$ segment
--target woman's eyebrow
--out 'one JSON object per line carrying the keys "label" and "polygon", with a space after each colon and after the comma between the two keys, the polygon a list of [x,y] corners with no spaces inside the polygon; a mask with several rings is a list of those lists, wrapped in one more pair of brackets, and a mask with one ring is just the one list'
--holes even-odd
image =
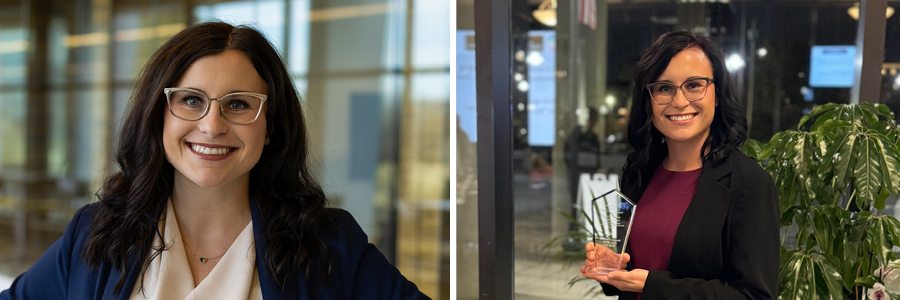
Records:
{"label": "woman's eyebrow", "polygon": [[201,89],[196,87],[186,86],[187,87],[182,87],[182,88],[195,90],[198,91],[203,92],[201,93],[207,94],[206,91],[205,91]]}
{"label": "woman's eyebrow", "polygon": [[[184,87],[184,88],[196,90],[201,92],[207,95],[209,95],[209,93],[199,88],[193,87],[187,86],[189,87]],[[243,92],[248,92],[250,91],[242,90],[233,90],[231,91],[226,93],[222,96],[234,93]]]}
{"label": "woman's eyebrow", "polygon": [[[685,79],[685,82],[690,80],[703,78],[707,78],[712,79],[712,76],[692,76]],[[674,84],[675,83],[669,80],[657,80],[659,81],[654,81],[650,83],[664,83],[662,82],[670,83]]]}

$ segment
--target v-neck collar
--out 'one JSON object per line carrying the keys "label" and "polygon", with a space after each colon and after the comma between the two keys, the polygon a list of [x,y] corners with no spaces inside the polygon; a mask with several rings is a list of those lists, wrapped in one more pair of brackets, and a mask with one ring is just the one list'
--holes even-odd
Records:
{"label": "v-neck collar", "polygon": [[[162,247],[166,249],[151,261],[146,272],[137,276],[143,283],[141,288],[143,295],[148,295],[152,299],[184,299],[207,298],[227,298],[236,295],[248,295],[250,299],[254,299],[253,288],[259,289],[259,283],[254,285],[253,281],[258,279],[255,275],[255,251],[253,241],[252,221],[246,226],[202,282],[195,284],[188,259],[196,259],[187,255],[176,216],[170,199],[168,201],[164,219],[159,223],[162,240],[157,237],[153,244],[155,249]],[[132,285],[131,295],[136,296],[138,286]]]}

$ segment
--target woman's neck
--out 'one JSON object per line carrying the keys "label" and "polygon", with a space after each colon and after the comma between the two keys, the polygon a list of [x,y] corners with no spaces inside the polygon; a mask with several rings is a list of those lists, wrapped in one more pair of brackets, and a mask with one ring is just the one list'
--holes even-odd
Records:
{"label": "woman's neck", "polygon": [[701,156],[701,151],[703,147],[703,143],[706,139],[705,135],[701,139],[685,141],[667,141],[668,155],[662,162],[663,166],[666,170],[679,172],[695,170],[703,167],[703,164]]}
{"label": "woman's neck", "polygon": [[231,183],[213,187],[200,187],[180,174],[176,174],[175,182],[172,195],[172,202],[181,234],[198,247],[213,240],[235,236],[243,230],[251,219],[249,201],[249,176],[244,176]]}

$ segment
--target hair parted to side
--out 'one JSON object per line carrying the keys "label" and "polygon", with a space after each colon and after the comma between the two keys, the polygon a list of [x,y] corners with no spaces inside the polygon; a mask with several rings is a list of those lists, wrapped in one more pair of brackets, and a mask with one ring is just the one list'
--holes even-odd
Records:
{"label": "hair parted to side", "polygon": [[[264,149],[258,162],[250,171],[250,196],[256,200],[260,210],[262,235],[255,238],[265,242],[264,267],[267,274],[283,288],[291,288],[298,272],[304,272],[309,279],[312,272],[319,272],[320,286],[331,273],[332,261],[331,250],[324,240],[326,223],[332,221],[325,216],[326,196],[308,168],[308,136],[300,99],[281,58],[265,37],[253,28],[218,22],[196,24],[180,32],[158,49],[143,69],[133,94],[117,141],[114,159],[122,171],[111,176],[97,194],[100,202],[82,255],[89,265],[96,268],[103,263],[109,263],[122,272],[114,291],[120,294],[133,259],[143,259],[151,249],[154,237],[161,236],[157,226],[173,188],[174,168],[166,159],[162,141],[164,117],[168,112],[163,89],[174,86],[191,63],[200,57],[221,53],[227,50],[238,50],[246,55],[267,85],[268,97],[266,115],[270,142]],[[166,249],[153,249],[152,260]],[[148,265],[139,263],[144,273]]]}
{"label": "hair parted to side", "polygon": [[705,155],[701,153],[703,163],[716,165],[726,158],[730,150],[737,149],[747,140],[747,130],[745,117],[735,95],[731,75],[726,67],[724,56],[719,46],[705,37],[681,31],[668,33],[661,36],[644,52],[636,68],[631,109],[627,128],[628,140],[634,151],[628,157],[623,170],[622,186],[647,184],[642,182],[641,171],[649,165],[656,165],[668,155],[668,147],[663,143],[664,137],[652,123],[652,101],[645,85],[655,81],[664,72],[672,58],[681,51],[691,47],[699,47],[709,59],[712,66],[716,100],[718,104],[715,108],[715,114],[710,127],[710,132],[701,149],[710,149]]}

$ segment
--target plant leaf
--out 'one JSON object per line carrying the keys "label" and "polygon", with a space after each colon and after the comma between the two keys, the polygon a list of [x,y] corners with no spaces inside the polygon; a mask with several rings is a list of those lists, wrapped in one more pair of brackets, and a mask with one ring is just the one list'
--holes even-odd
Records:
{"label": "plant leaf", "polygon": [[842,282],[841,275],[836,267],[822,254],[814,251],[788,251],[782,261],[779,277],[782,289],[779,299],[818,299],[843,298]]}
{"label": "plant leaf", "polygon": [[831,190],[833,194],[832,198],[834,204],[837,205],[838,198],[849,184],[850,172],[851,171],[850,164],[853,157],[853,152],[858,135],[848,131],[840,134],[833,140],[823,159],[822,165],[819,169],[819,177],[830,181]]}
{"label": "plant leaf", "polygon": [[842,130],[848,129],[853,127],[853,124],[850,122],[842,120],[828,119],[824,118],[829,115],[827,114],[821,118],[817,121],[816,125],[812,131],[819,133],[828,135],[829,133],[833,133]]}
{"label": "plant leaf", "polygon": [[896,148],[884,134],[877,134],[872,137],[875,144],[878,158],[883,162],[882,167],[882,181],[889,194],[896,194],[900,193],[900,159],[896,150]]}
{"label": "plant leaf", "polygon": [[791,206],[790,208],[783,210],[782,211],[780,221],[781,226],[787,226],[794,222],[793,221],[793,220],[796,215],[801,209],[799,206]]}
{"label": "plant leaf", "polygon": [[[882,178],[881,169],[882,161],[877,154],[876,144],[869,135],[860,135],[861,139],[857,146],[857,150],[858,159],[853,174],[855,178],[854,187],[857,196],[856,199],[857,205],[862,209],[868,209],[879,194],[882,183]],[[879,210],[883,209],[882,206]]]}
{"label": "plant leaf", "polygon": [[811,208],[814,212],[813,217],[813,234],[817,241],[817,243],[824,254],[833,254],[833,243],[831,243],[836,230],[835,225],[841,224],[837,217],[833,215],[827,207],[823,206],[815,206]]}
{"label": "plant leaf", "polygon": [[874,276],[870,275],[869,276],[856,278],[855,282],[854,283],[859,286],[863,286],[867,288],[873,288],[874,284],[878,281],[877,280]]}
{"label": "plant leaf", "polygon": [[756,140],[752,139],[748,139],[741,147],[741,151],[749,157],[753,158],[759,162],[767,158],[761,157],[762,153],[762,146],[760,142]]}
{"label": "plant leaf", "polygon": [[797,127],[802,129],[806,122],[814,118],[818,118],[822,114],[833,110],[839,106],[839,104],[833,103],[828,103],[817,107],[812,111],[808,114],[802,117]]}
{"label": "plant leaf", "polygon": [[900,232],[897,231],[900,224],[894,217],[886,215],[873,217],[867,230],[867,238],[871,251],[875,254],[880,266],[888,265],[894,259],[893,246],[898,245],[896,242],[900,241]]}

